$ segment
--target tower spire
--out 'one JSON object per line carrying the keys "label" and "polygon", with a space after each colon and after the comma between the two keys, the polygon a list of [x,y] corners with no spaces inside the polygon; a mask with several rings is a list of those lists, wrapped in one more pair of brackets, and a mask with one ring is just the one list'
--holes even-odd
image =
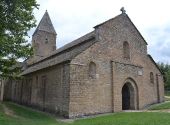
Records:
{"label": "tower spire", "polygon": [[48,13],[47,10],[46,10],[41,20],[36,29],[33,35],[35,34],[36,31],[37,33],[37,30],[45,31],[51,33],[56,34],[56,32],[53,26],[52,22]]}

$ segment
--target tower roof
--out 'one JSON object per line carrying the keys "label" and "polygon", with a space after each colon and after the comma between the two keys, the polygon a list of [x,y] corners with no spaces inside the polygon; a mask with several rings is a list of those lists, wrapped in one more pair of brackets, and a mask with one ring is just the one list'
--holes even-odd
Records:
{"label": "tower roof", "polygon": [[47,9],[46,11],[42,18],[35,31],[33,35],[39,30],[44,31],[51,33],[56,34],[56,32],[51,21],[49,14],[48,15]]}

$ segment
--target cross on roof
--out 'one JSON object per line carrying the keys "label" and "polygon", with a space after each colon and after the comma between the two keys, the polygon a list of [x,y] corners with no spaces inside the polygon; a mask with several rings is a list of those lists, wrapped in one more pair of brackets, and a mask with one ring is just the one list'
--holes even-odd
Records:
{"label": "cross on roof", "polygon": [[123,12],[121,13],[126,13],[126,9],[125,11],[124,7],[123,7],[119,10]]}

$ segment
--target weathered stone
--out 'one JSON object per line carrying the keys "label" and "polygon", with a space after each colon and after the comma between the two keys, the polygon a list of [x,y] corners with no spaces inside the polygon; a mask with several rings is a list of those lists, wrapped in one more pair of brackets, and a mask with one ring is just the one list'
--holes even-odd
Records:
{"label": "weathered stone", "polygon": [[[22,75],[26,78],[21,81],[8,81],[5,86],[5,98],[23,104],[28,105],[53,113],[62,115],[69,118],[80,117],[85,115],[89,115],[110,112],[118,112],[123,110],[121,109],[132,109],[136,110],[145,108],[148,105],[164,101],[164,87],[163,78],[161,72],[152,58],[152,57],[147,54],[147,44],[146,42],[125,12],[103,23],[96,26],[94,31],[62,47],[51,53],[51,49],[55,42],[49,42],[50,47],[46,47],[46,44],[42,44],[42,50],[47,49],[46,51],[51,54],[48,56],[44,53],[39,52],[45,57],[28,64],[28,68],[23,71]],[[50,35],[53,41],[55,41],[54,32],[41,31],[43,36]],[[152,72],[154,76],[154,82],[150,83],[150,72]],[[37,36],[36,38],[40,43],[45,41],[40,40],[43,38]],[[37,31],[33,34],[36,36]]]}

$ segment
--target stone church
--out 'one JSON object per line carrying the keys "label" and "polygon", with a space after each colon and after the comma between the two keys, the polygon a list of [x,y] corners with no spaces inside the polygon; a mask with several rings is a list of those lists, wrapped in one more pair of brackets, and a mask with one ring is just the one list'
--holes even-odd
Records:
{"label": "stone church", "polygon": [[32,44],[34,51],[34,55],[23,62],[23,71],[21,75],[25,77],[21,80],[9,80],[5,85],[5,91],[4,98],[24,105],[30,106],[37,109],[67,117],[68,118],[80,117],[88,115],[113,112],[119,112],[123,110],[138,110],[143,109],[152,104],[164,101],[164,84],[162,74],[152,57],[147,52],[147,43],[131,20],[123,9],[121,14],[115,17],[95,26],[93,31],[67,44],[60,48],[56,49],[56,38],[57,34],[50,19],[48,12],[46,11],[32,37]]}

